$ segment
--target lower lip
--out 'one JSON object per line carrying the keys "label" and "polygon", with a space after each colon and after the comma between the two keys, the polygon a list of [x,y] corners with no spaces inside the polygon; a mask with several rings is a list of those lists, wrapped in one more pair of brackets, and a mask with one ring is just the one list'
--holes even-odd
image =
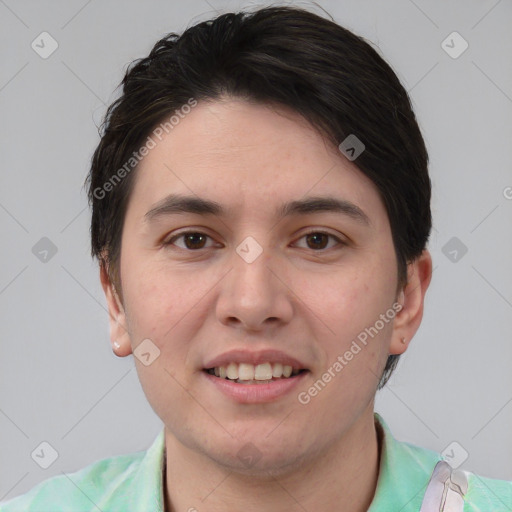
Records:
{"label": "lower lip", "polygon": [[293,377],[277,379],[270,383],[262,384],[240,384],[224,378],[220,378],[203,371],[204,376],[223,393],[237,402],[242,403],[263,403],[273,401],[291,392],[306,376],[310,372],[304,371]]}

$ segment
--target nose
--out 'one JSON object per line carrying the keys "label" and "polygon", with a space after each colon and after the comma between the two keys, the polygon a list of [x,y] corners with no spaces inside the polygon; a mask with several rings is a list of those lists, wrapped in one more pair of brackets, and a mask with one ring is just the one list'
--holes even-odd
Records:
{"label": "nose", "polygon": [[252,262],[247,261],[234,250],[231,260],[231,269],[226,276],[220,283],[220,290],[216,306],[216,314],[220,322],[227,326],[236,327],[249,331],[260,331],[271,326],[283,325],[289,322],[293,315],[292,291],[286,284],[287,279],[284,271],[278,267],[269,254],[264,251]]}

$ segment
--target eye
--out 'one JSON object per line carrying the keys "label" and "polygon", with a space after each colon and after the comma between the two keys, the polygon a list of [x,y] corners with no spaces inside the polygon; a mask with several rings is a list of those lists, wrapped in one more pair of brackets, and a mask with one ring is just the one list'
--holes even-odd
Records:
{"label": "eye", "polygon": [[[178,234],[165,241],[163,245],[168,246],[175,245],[181,249],[193,251],[208,248],[205,244],[208,239],[212,240],[210,236],[198,231],[186,231]],[[337,245],[345,245],[341,239],[330,233],[319,231],[311,231],[303,235],[299,240],[306,239],[307,248],[319,251],[333,247],[327,247],[329,238],[337,242]],[[174,243],[177,241],[183,238],[184,246]]]}
{"label": "eye", "polygon": [[344,245],[344,242],[339,238],[330,233],[319,231],[311,231],[307,233],[300,238],[301,239],[305,238],[307,243],[311,245],[305,248],[311,248],[317,251],[326,249],[326,244],[328,243],[328,239],[330,238],[336,241],[340,245]]}
{"label": "eye", "polygon": [[183,238],[185,246],[184,247],[176,244],[179,248],[186,250],[196,250],[205,248],[205,243],[206,239],[212,239],[204,233],[195,231],[187,231],[176,235],[164,242],[164,246],[173,245],[176,240]]}

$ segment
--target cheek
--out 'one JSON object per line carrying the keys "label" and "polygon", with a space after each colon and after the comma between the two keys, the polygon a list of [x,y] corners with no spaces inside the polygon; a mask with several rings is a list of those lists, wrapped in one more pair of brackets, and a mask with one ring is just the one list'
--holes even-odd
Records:
{"label": "cheek", "polygon": [[123,284],[128,311],[130,330],[134,336],[132,346],[148,337],[160,350],[163,356],[177,365],[184,365],[189,347],[188,340],[192,340],[201,323],[198,319],[204,317],[212,307],[210,291],[224,273],[213,271],[199,273],[189,268],[179,268],[175,266],[141,257],[137,260],[133,255],[130,262],[130,272]]}
{"label": "cheek", "polygon": [[176,274],[172,276],[146,261],[141,265],[137,265],[132,257],[129,276],[127,275],[123,285],[126,290],[125,297],[128,305],[127,316],[130,326],[132,349],[136,348],[143,339],[150,339],[159,350],[159,356],[147,367],[134,356],[134,360],[140,383],[148,401],[155,412],[172,430],[179,430],[182,421],[186,423],[190,398],[182,386],[186,386],[185,369],[189,344],[182,341],[190,338],[187,322],[191,320],[195,293],[186,293],[190,289],[184,277]]}
{"label": "cheek", "polygon": [[147,261],[139,260],[133,256],[126,258],[126,267],[130,271],[123,274],[123,290],[127,308],[127,318],[132,334],[132,345],[137,345],[141,339],[149,338],[162,350],[164,345],[163,341],[166,333],[178,320],[179,316],[185,315],[186,301],[181,287],[177,281],[167,279],[155,265]]}
{"label": "cheek", "polygon": [[319,325],[318,343],[324,353],[324,363],[327,369],[342,357],[343,370],[337,373],[336,383],[344,382],[344,387],[353,388],[354,381],[359,386],[363,380],[372,388],[387,357],[388,347],[393,325],[392,318],[386,317],[384,322],[380,317],[391,311],[394,295],[396,274],[389,266],[390,262],[386,262],[379,258],[373,258],[363,265],[343,268],[303,285],[303,290],[306,295],[304,302],[313,305],[311,309],[321,321]]}
{"label": "cheek", "polygon": [[321,278],[317,276],[303,286],[304,302],[309,305],[323,319],[325,323],[336,336],[345,338],[355,336],[358,332],[369,324],[374,322],[390,306],[392,283],[387,281],[376,267],[377,266],[350,270],[335,271]]}

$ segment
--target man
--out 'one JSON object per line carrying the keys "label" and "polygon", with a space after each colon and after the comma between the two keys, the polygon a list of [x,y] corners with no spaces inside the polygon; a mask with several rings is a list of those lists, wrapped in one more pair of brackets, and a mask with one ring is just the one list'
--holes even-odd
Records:
{"label": "man", "polygon": [[147,452],[102,460],[66,478],[56,476],[0,508],[4,512],[17,510],[256,511],[342,510],[347,511],[512,510],[512,483],[454,471],[436,453],[394,440],[383,419],[374,413],[375,391],[384,385],[420,325],[433,264],[426,246],[432,224],[427,152],[408,97],[393,71],[365,41],[336,24],[300,9],[278,7],[249,13],[227,14],[187,29],[183,35],[168,35],[126,72],[122,97],[109,107],[100,143],[94,154],[88,182],[92,213],[92,254],[100,260],[100,277],[109,307],[112,347],[119,357],[132,355],[147,399],[165,427]]}

